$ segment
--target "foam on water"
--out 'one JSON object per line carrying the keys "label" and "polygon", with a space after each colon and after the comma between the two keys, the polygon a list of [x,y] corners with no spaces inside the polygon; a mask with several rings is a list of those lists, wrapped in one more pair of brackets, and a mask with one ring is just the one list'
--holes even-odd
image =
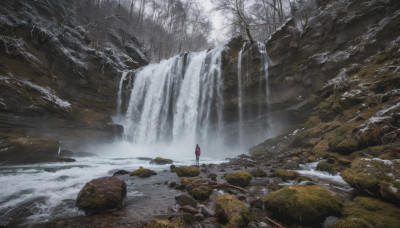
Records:
{"label": "foam on water", "polygon": [[344,190],[350,190],[352,189],[350,185],[346,182],[343,179],[339,174],[333,175],[327,172],[320,171],[316,169],[318,162],[313,162],[315,163],[309,163],[305,165],[301,165],[299,166],[303,169],[301,170],[293,170],[296,172],[304,176],[307,176],[311,178],[317,178],[322,182],[329,184],[327,185],[332,184]]}
{"label": "foam on water", "polygon": [[[111,170],[123,169],[132,171],[142,166],[156,171],[169,170],[169,165],[151,165],[148,161],[136,159],[133,155],[121,156],[124,154],[118,154],[110,155],[100,151],[99,156],[79,158],[73,163],[49,163],[26,165],[0,166],[0,184],[1,188],[0,195],[0,225],[7,224],[4,220],[7,215],[7,211],[23,203],[31,201],[43,196],[45,200],[38,200],[35,206],[36,213],[28,218],[28,222],[35,223],[48,221],[52,219],[62,218],[83,215],[74,205],[78,193],[84,185],[86,183],[95,178],[111,175]],[[190,165],[195,164],[194,154],[191,158],[174,160],[174,165]],[[223,159],[217,160],[205,157],[201,157],[201,163],[212,163],[216,164],[224,161]],[[150,157],[149,155],[142,153],[136,156],[144,155]]]}

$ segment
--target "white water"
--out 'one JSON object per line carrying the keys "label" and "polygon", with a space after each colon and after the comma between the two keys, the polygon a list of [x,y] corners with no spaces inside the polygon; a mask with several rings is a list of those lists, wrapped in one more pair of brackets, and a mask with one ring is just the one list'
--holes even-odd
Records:
{"label": "white water", "polygon": [[[224,47],[218,47],[209,51],[184,54],[174,57],[168,60],[164,60],[157,64],[151,64],[138,70],[136,74],[127,111],[121,123],[125,127],[124,137],[126,141],[131,142],[133,147],[151,145],[164,145],[163,150],[182,148],[183,154],[194,153],[194,145],[200,144],[202,151],[206,151],[210,154],[216,155],[216,153],[223,154],[224,142],[222,111],[223,107],[221,69],[221,53]],[[230,157],[236,154],[230,152]],[[226,151],[225,157],[230,151]]]}
{"label": "white water", "polygon": [[[243,100],[242,81],[242,54],[246,45],[246,43],[244,43],[241,49],[238,54],[238,62],[237,66],[238,70],[237,78],[238,90],[238,134],[239,146],[242,151],[244,149],[243,140],[243,108],[242,110],[243,103],[242,98]],[[248,73],[247,70],[247,66],[246,68],[246,80],[247,78]]]}
{"label": "white water", "polygon": [[[137,169],[141,166],[157,171],[165,170],[169,170],[169,165],[151,165],[148,161],[140,160],[134,157],[144,155],[139,153],[139,149],[126,156],[128,154],[119,153],[120,147],[102,147],[103,149],[98,152],[98,156],[94,157],[76,158],[78,160],[73,163],[49,163],[26,165],[0,166],[0,225],[6,225],[7,210],[12,209],[21,203],[25,203],[40,197],[46,197],[41,201],[37,201],[31,209],[35,214],[29,217],[26,222],[29,223],[40,223],[55,219],[83,215],[74,205],[78,193],[85,184],[95,178],[113,175],[110,171],[118,169],[124,169],[130,171]],[[194,156],[187,160],[174,157],[174,165],[190,165],[195,164]],[[202,156],[200,162],[217,164],[225,161]],[[137,194],[134,192],[128,192],[128,197],[133,194]]]}
{"label": "white water", "polygon": [[305,165],[301,165],[299,166],[303,169],[301,170],[292,170],[302,175],[307,176],[311,178],[316,178],[327,185],[332,184],[336,187],[347,191],[352,190],[351,186],[346,182],[342,178],[339,173],[334,175],[331,174],[327,172],[316,170],[317,164],[320,162],[313,162],[315,163],[310,163]]}
{"label": "white water", "polygon": [[[122,72],[118,90],[117,107],[118,117],[114,119],[124,126],[124,140],[110,144],[93,146],[84,150],[97,154],[97,157],[77,158],[77,162],[71,163],[53,163],[32,165],[6,166],[0,166],[0,225],[5,225],[6,211],[35,198],[43,196],[45,200],[36,203],[34,215],[28,218],[29,223],[44,222],[52,219],[79,215],[83,214],[74,207],[74,201],[79,191],[85,184],[94,178],[111,175],[109,171],[117,169],[136,170],[140,165],[157,171],[169,169],[169,165],[161,166],[154,166],[145,161],[137,159],[137,157],[148,157],[153,158],[157,156],[173,159],[175,165],[189,165],[194,164],[194,146],[199,143],[202,150],[200,162],[217,164],[223,162],[226,157],[231,157],[244,152],[242,148],[237,147],[237,142],[226,142],[225,138],[230,132],[224,129],[222,84],[221,71],[221,52],[224,47],[218,47],[213,50],[180,55],[156,64],[151,64],[136,71],[132,89],[126,113],[122,113],[123,88],[129,72]],[[243,129],[243,112],[242,108],[243,96],[242,81],[249,82],[248,67],[247,63],[245,79],[242,74],[238,74],[239,94],[239,120],[240,142],[244,141],[245,137],[249,137]],[[261,54],[265,63],[263,68],[266,72],[268,65],[265,47],[259,44]],[[238,64],[241,73],[242,63]],[[269,89],[267,82],[267,95]]]}
{"label": "white water", "polygon": [[119,85],[119,87],[117,101],[117,115],[120,115],[121,113],[122,98],[122,94],[123,84],[126,79],[126,77],[130,71],[123,71],[121,77]]}

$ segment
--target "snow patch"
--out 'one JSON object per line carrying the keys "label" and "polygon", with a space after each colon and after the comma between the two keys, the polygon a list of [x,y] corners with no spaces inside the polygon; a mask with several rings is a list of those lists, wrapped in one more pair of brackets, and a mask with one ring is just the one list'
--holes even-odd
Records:
{"label": "snow patch", "polygon": [[29,81],[20,81],[24,84],[34,89],[42,94],[44,99],[56,104],[60,107],[65,109],[69,109],[71,105],[70,103],[59,98],[53,93],[47,89],[44,88],[40,86]]}

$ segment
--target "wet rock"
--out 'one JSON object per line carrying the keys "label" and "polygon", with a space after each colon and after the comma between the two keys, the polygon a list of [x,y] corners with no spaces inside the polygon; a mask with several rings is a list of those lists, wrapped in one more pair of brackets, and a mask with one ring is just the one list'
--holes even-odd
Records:
{"label": "wet rock", "polygon": [[197,221],[200,221],[204,220],[204,215],[201,213],[197,213],[196,215],[195,213],[195,217]]}
{"label": "wet rock", "polygon": [[182,211],[190,213],[195,214],[199,213],[199,211],[193,207],[189,205],[183,205],[185,206],[180,206],[180,210],[182,210]]}
{"label": "wet rock", "polygon": [[212,189],[206,186],[200,186],[193,188],[190,192],[190,194],[194,199],[202,201],[207,200],[212,191]]}
{"label": "wet rock", "polygon": [[45,204],[46,198],[44,197],[38,197],[25,202],[21,203],[12,208],[8,208],[8,210],[1,210],[0,213],[2,214],[0,217],[0,227],[19,227],[24,225],[25,219],[37,213],[41,210],[40,205]]}
{"label": "wet rock", "polygon": [[76,162],[76,160],[72,158],[59,158],[59,161],[64,162]]}
{"label": "wet rock", "polygon": [[295,170],[299,169],[299,164],[295,161],[288,161],[285,165],[285,169],[290,170]]}
{"label": "wet rock", "polygon": [[235,196],[228,194],[218,195],[216,201],[216,215],[219,222],[229,227],[246,227],[250,220],[250,214],[249,210],[244,203],[238,200]]}
{"label": "wet rock", "polygon": [[396,207],[391,204],[380,201],[379,200],[367,197],[356,197],[353,202],[347,202],[344,206],[343,214],[339,220],[331,226],[332,228],[353,227],[397,227],[400,223],[400,209]]}
{"label": "wet rock", "polygon": [[360,159],[353,162],[350,167],[342,172],[341,175],[345,181],[358,191],[359,194],[367,195],[377,197],[381,197],[389,202],[393,202],[400,203],[400,183],[396,180],[400,180],[400,173],[397,171],[400,170],[400,162],[394,160],[364,159]]}
{"label": "wet rock", "polygon": [[326,161],[320,161],[317,165],[316,169],[321,171],[325,171],[330,173],[334,173],[338,171],[339,171],[338,167],[337,167],[333,164],[329,163]]}
{"label": "wet rock", "polygon": [[249,172],[243,171],[245,172],[237,172],[231,173],[227,175],[226,175],[225,179],[226,179],[228,183],[242,187],[243,187],[247,186],[250,182],[252,178],[251,174]]}
{"label": "wet rock", "polygon": [[251,171],[252,176],[255,177],[266,177],[267,175],[265,171],[259,167],[259,168],[256,169]]}
{"label": "wet rock", "polygon": [[206,218],[215,216],[215,211],[212,210],[203,205],[199,205],[199,207],[198,207],[200,211]]}
{"label": "wet rock", "polygon": [[305,176],[300,176],[296,179],[297,183],[300,183],[304,181],[311,181],[313,180],[309,177]]}
{"label": "wet rock", "polygon": [[175,188],[173,187],[176,187],[177,183],[173,181],[173,183],[172,181],[169,185],[169,187]]}
{"label": "wet rock", "polygon": [[335,152],[338,152],[344,154],[349,154],[355,151],[359,148],[359,139],[358,139],[355,137],[345,137],[334,143],[330,143],[329,145],[329,149]]}
{"label": "wet rock", "polygon": [[98,178],[91,181],[86,184],[79,193],[76,200],[76,204],[78,208],[82,210],[87,214],[92,214],[114,209],[121,208],[125,197],[127,192],[127,187],[124,181],[118,179],[113,177],[101,177],[103,178]]}
{"label": "wet rock", "polygon": [[296,179],[297,178],[300,176],[298,173],[290,171],[285,170],[281,169],[283,170],[278,170],[273,173],[272,176],[274,177],[278,177],[282,178],[283,181]]}
{"label": "wet rock", "polygon": [[342,203],[340,199],[322,187],[318,186],[290,186],[292,187],[287,187],[272,193],[263,199],[265,208],[274,212],[282,216],[287,216],[297,222],[302,224],[309,225],[320,224],[318,223],[323,222],[326,217],[332,215],[340,215],[342,210]]}
{"label": "wet rock", "polygon": [[182,179],[180,183],[187,186],[190,185],[192,185],[192,187],[191,189],[195,187],[202,186],[206,186],[211,187],[216,184],[218,184],[215,182],[210,180],[210,179],[203,177],[189,177],[191,178],[186,178]]}
{"label": "wet rock", "polygon": [[200,172],[198,167],[194,166],[180,166],[175,168],[175,171],[179,177],[193,177],[198,176]]}
{"label": "wet rock", "polygon": [[130,176],[138,176],[144,178],[149,177],[153,175],[157,175],[157,173],[156,172],[149,169],[143,168],[144,167],[139,167],[139,169],[132,172],[131,172]]}
{"label": "wet rock", "polygon": [[125,175],[130,174],[130,172],[125,170],[119,170],[115,172],[114,171],[113,176],[120,175]]}
{"label": "wet rock", "polygon": [[176,166],[174,165],[170,165],[170,170],[171,172],[175,172]]}
{"label": "wet rock", "polygon": [[263,202],[260,198],[256,197],[254,198],[249,198],[248,201],[250,205],[250,208],[262,208],[263,206]]}
{"label": "wet rock", "polygon": [[179,219],[171,218],[171,220],[169,219],[153,218],[151,219],[150,219],[141,223],[140,226],[142,228],[153,228],[157,227],[164,228],[173,228],[178,227],[183,223]]}
{"label": "wet rock", "polygon": [[212,173],[208,175],[208,178],[214,181],[218,180],[217,179],[217,174]]}
{"label": "wet rock", "polygon": [[154,164],[161,165],[170,164],[174,162],[170,159],[167,159],[159,157],[157,157],[149,162],[151,163],[149,164]]}
{"label": "wet rock", "polygon": [[242,201],[246,199],[246,195],[242,193],[238,193],[237,195],[236,193],[236,197],[240,200]]}
{"label": "wet rock", "polygon": [[182,195],[175,197],[176,201],[179,206],[183,206],[188,205],[194,208],[197,208],[197,201],[189,195],[185,194],[182,194]]}

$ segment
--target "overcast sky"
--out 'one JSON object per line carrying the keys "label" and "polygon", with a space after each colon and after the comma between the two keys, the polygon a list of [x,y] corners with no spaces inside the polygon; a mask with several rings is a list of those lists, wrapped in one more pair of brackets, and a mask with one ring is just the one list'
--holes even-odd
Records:
{"label": "overcast sky", "polygon": [[224,26],[224,19],[221,12],[217,11],[212,11],[212,10],[214,6],[211,2],[211,0],[199,0],[198,2],[205,8],[207,12],[210,16],[210,21],[211,21],[213,25],[213,29],[211,33],[211,37],[210,41],[217,41],[217,43],[225,43],[229,38],[227,34],[226,26]]}

